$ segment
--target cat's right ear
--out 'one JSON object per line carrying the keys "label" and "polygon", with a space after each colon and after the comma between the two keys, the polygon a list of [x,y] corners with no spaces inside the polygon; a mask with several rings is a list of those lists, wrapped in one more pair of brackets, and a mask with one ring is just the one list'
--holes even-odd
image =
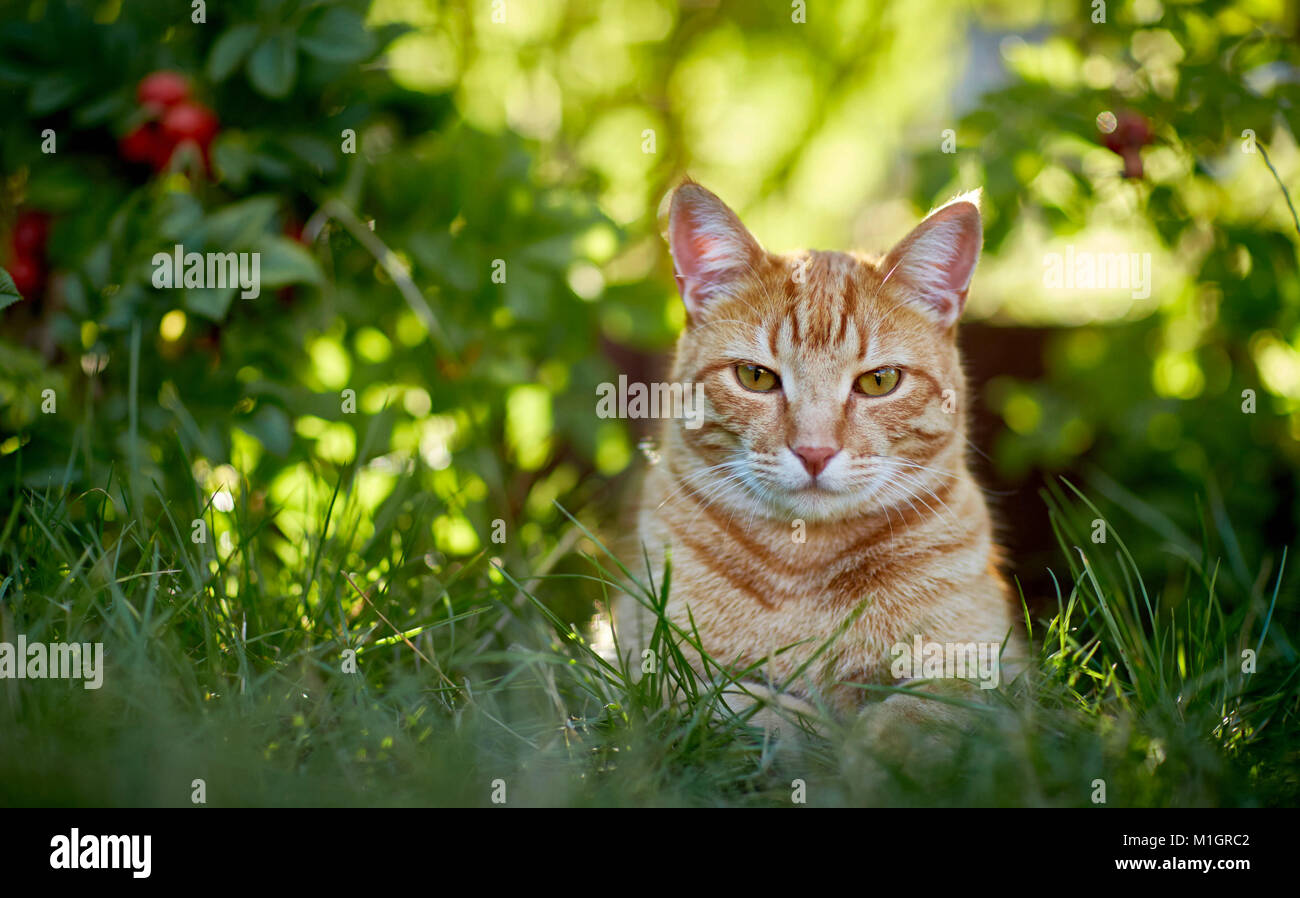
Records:
{"label": "cat's right ear", "polygon": [[951,328],[962,314],[973,273],[980,254],[982,242],[982,226],[979,208],[980,191],[976,190],[958,197],[931,213],[888,254],[883,264],[887,281],[896,278],[910,286],[905,296],[946,328]]}
{"label": "cat's right ear", "polygon": [[681,296],[692,320],[700,318],[710,304],[721,297],[732,296],[763,255],[763,249],[738,218],[718,197],[695,182],[687,180],[674,191],[671,201],[667,234],[674,265],[674,272]]}

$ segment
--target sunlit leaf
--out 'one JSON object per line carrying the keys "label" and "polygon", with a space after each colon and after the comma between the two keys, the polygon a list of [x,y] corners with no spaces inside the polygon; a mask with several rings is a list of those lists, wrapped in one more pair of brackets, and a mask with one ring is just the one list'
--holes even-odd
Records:
{"label": "sunlit leaf", "polygon": [[251,24],[241,24],[226,30],[214,43],[207,62],[207,75],[214,82],[220,82],[232,74],[246,58],[256,42],[260,32],[258,26]]}
{"label": "sunlit leaf", "polygon": [[324,278],[317,262],[302,245],[288,238],[276,235],[265,238],[258,245],[258,250],[261,254],[260,263],[262,288],[276,288],[297,283],[322,283]]}
{"label": "sunlit leaf", "polygon": [[337,6],[327,8],[309,22],[301,34],[299,42],[304,51],[322,60],[333,62],[353,62],[364,58],[372,52],[374,47],[374,38],[366,29],[362,17],[352,10]]}
{"label": "sunlit leaf", "polygon": [[269,97],[278,99],[287,96],[292,89],[297,75],[297,50],[293,35],[281,32],[265,38],[257,47],[249,58],[247,68],[250,81],[259,92]]}

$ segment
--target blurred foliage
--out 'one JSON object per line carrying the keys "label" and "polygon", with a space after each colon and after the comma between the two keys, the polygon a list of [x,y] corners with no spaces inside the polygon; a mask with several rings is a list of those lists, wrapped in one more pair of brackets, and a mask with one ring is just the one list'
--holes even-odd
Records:
{"label": "blurred foliage", "polygon": [[[445,510],[429,527],[440,549],[459,554],[476,549],[492,518],[519,523],[532,485],[551,478],[571,454],[554,491],[571,488],[597,451],[586,398],[608,374],[590,350],[596,339],[595,308],[570,291],[565,279],[573,264],[601,261],[616,236],[592,201],[562,181],[539,185],[530,177],[533,161],[520,138],[485,133],[461,121],[449,101],[398,87],[373,59],[403,27],[363,28],[364,3],[247,2],[212,5],[203,24],[178,19],[176,4],[147,2],[8,4],[0,30],[0,84],[7,99],[2,143],[6,209],[39,209],[52,215],[48,287],[6,310],[0,352],[5,490],[54,482],[103,486],[110,467],[143,485],[154,481],[169,503],[201,495],[177,517],[199,516],[215,491],[251,492],[251,502],[302,505],[317,487],[327,494],[341,473],[368,477],[370,504],[379,514],[396,482],[422,460],[422,486],[439,497]],[[154,70],[179,70],[220,120],[209,174],[198,157],[179,152],[157,173],[119,159],[116,142],[140,122],[137,82]],[[151,286],[151,257],[179,243],[188,251],[261,251],[262,296],[242,300],[234,288],[159,290]],[[275,542],[287,561],[300,534],[288,531]],[[408,275],[418,285],[406,299],[393,280]],[[46,127],[57,135],[56,153],[41,152]],[[43,390],[53,388],[55,413],[42,414]],[[534,523],[556,513],[542,501]]]}
{"label": "blurred foliage", "polygon": [[[52,215],[42,288],[0,312],[0,504],[25,485],[104,486],[110,470],[200,514],[220,490],[274,523],[265,533],[280,561],[296,560],[304,524],[343,478],[356,479],[374,517],[401,520],[411,554],[435,565],[488,548],[519,560],[553,549],[561,520],[552,502],[614,514],[606,479],[637,464],[630,433],[593,415],[594,385],[616,374],[602,346],[664,351],[683,323],[656,217],[663,194],[687,170],[733,205],[769,247],[887,248],[934,202],[983,185],[988,240],[970,311],[999,325],[1053,325],[1035,377],[996,377],[979,396],[1007,425],[991,452],[1008,479],[1096,464],[1110,498],[1137,516],[1197,530],[1197,497],[1238,524],[1227,552],[1235,578],[1297,533],[1296,437],[1300,435],[1300,298],[1293,217],[1257,142],[1288,184],[1296,175],[1297,9],[1280,1],[1107,3],[1104,23],[1090,4],[849,0],[798,5],[778,0],[674,3],[669,0],[536,0],[505,2],[239,0],[207,6],[201,24],[187,5],[150,0],[0,0],[0,232],[32,209]],[[123,160],[122,141],[143,123],[136,85],[157,70],[180,71],[220,125],[209,149],[176,153],[159,169]],[[149,259],[179,242],[189,250],[261,250],[265,293],[247,301],[230,290],[154,290]],[[1152,295],[1045,289],[1043,255],[1065,247],[1152,255]],[[1153,138],[1140,151],[1142,178],[1128,178],[1097,127],[1102,112],[1141,116]],[[428,521],[417,514],[407,479],[439,503]],[[152,515],[115,497],[109,516]],[[497,518],[511,535],[504,547],[488,541]],[[1242,390],[1256,391],[1256,413],[1242,413]],[[41,413],[45,389],[57,396],[57,413]],[[1134,547],[1142,563],[1160,563],[1151,547]]]}
{"label": "blurred foliage", "polygon": [[[996,320],[1065,322],[1044,347],[1042,376],[1033,380],[998,378],[987,385],[985,399],[1009,425],[995,446],[999,466],[1012,476],[1036,467],[1055,472],[1083,463],[1095,486],[1125,512],[1148,523],[1163,518],[1191,531],[1206,511],[1221,525],[1231,516],[1237,537],[1204,553],[1226,557],[1226,575],[1250,586],[1252,563],[1295,541],[1300,520],[1300,443],[1300,292],[1296,246],[1300,227],[1285,191],[1300,172],[1295,137],[1300,119],[1300,14],[1293,3],[1109,4],[1111,19],[1103,24],[1073,13],[1050,18],[1051,32],[1031,42],[1015,34],[1002,38],[999,50],[1015,80],[988,95],[955,126],[967,154],[929,153],[920,158],[912,195],[920,206],[961,185],[983,184],[993,215],[985,239],[993,270],[983,306]],[[1136,298],[1136,292],[1044,289],[1042,252],[1062,249],[1147,254],[1153,259],[1151,298]],[[1138,122],[1152,137],[1132,178],[1106,144],[1102,118],[1108,113]],[[1147,571],[1166,566],[1153,545],[1139,555]]]}

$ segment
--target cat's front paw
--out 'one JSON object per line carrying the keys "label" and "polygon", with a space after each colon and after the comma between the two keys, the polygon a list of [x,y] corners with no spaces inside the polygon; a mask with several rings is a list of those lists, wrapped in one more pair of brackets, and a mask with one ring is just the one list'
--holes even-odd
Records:
{"label": "cat's front paw", "polygon": [[871,703],[861,711],[852,730],[852,741],[882,762],[889,764],[899,764],[924,760],[936,760],[950,755],[970,723],[969,712],[934,698],[923,695],[895,694],[880,702]]}

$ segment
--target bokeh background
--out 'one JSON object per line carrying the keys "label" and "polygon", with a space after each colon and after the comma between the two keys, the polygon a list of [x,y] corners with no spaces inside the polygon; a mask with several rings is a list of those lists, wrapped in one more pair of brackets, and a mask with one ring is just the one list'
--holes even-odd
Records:
{"label": "bokeh background", "polygon": [[[507,521],[510,551],[534,558],[554,548],[559,503],[611,513],[621,477],[644,462],[628,423],[594,418],[594,386],[621,373],[650,378],[684,322],[656,215],[665,192],[686,172],[724,197],[769,248],[888,248],[932,205],[976,185],[984,188],[987,240],[962,340],[978,390],[975,442],[1021,576],[1037,584],[1052,550],[1036,488],[1046,474],[1086,476],[1131,514],[1193,530],[1204,513],[1231,518],[1241,541],[1225,548],[1235,576],[1295,537],[1300,338],[1295,221],[1280,185],[1296,183],[1297,9],[1281,0],[1194,3],[708,2],[577,0],[306,2],[263,0],[209,4],[202,22],[176,2],[4,2],[0,28],[0,226],[21,295],[0,317],[0,490],[60,482],[103,487],[111,465],[149,501],[223,491],[254,506],[328,494],[341,471],[360,483],[367,508],[377,513],[400,478],[414,476],[443,506],[428,524],[435,550],[452,559],[481,549],[494,519]],[[255,301],[224,291],[151,289],[149,258],[178,242],[199,251],[261,248],[266,289]],[[1045,288],[1044,256],[1067,250],[1150,254],[1151,290]],[[130,147],[158,116],[139,100],[139,82],[155,71],[181,72],[204,111],[186,151]],[[291,560],[301,542],[291,507],[276,518],[275,554]],[[42,415],[42,390],[57,392],[58,414]],[[356,391],[356,415],[341,414],[343,389]],[[1243,389],[1256,391],[1255,414],[1242,413]],[[1105,112],[1120,118],[1111,137],[1097,123]]]}
{"label": "bokeh background", "polygon": [[[351,571],[369,582],[397,582],[394,557],[414,563],[402,602],[432,608],[471,561],[491,553],[509,570],[564,572],[576,541],[560,506],[604,533],[614,529],[623,494],[654,449],[636,423],[595,417],[597,383],[656,377],[684,321],[658,219],[663,196],[686,173],[721,195],[769,248],[887,249],[935,203],[982,186],[987,239],[962,335],[976,410],[972,455],[1001,518],[1010,564],[1031,602],[1051,591],[1047,567],[1060,561],[1040,489],[1064,475],[1106,506],[1150,582],[1176,576],[1183,559],[1222,561],[1216,577],[1257,601],[1296,536],[1300,417],[1300,230],[1286,187],[1300,184],[1300,15],[1294,2],[1017,2],[708,0],[242,0],[194,5],[160,0],[0,0],[0,262],[15,282],[0,287],[0,542],[41,525],[17,521],[19,504],[54,494],[65,517],[119,533],[134,519],[186,536],[192,519],[208,521],[207,573],[193,573],[233,640],[309,619],[328,591],[316,571]],[[180,242],[188,251],[261,251],[263,292],[254,300],[220,289],[154,290],[150,258]],[[1150,290],[1060,288],[1045,282],[1045,259],[1068,252],[1137,254],[1150,260]],[[579,579],[546,590],[560,620],[586,620],[600,591]],[[332,626],[370,612],[333,577],[345,596]],[[282,602],[274,612],[239,606],[250,589]],[[0,576],[17,569],[24,551],[8,543]],[[20,578],[11,595],[62,588]]]}

